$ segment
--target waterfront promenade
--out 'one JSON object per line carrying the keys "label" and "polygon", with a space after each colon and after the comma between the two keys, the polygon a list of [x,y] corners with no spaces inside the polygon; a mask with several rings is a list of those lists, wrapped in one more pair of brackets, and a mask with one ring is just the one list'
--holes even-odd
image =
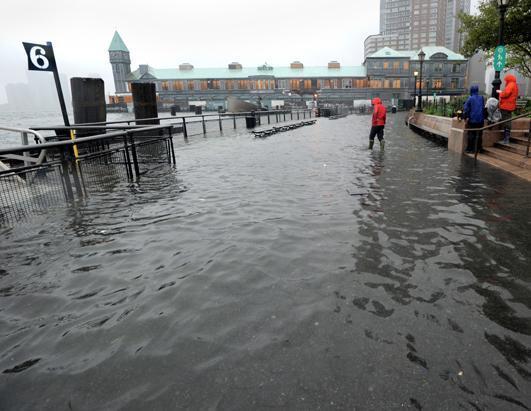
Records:
{"label": "waterfront promenade", "polygon": [[121,179],[74,207],[62,204],[23,223],[0,229],[0,410],[51,409],[403,409],[490,409],[519,410],[531,408],[531,319],[529,184],[521,179],[455,154],[407,129],[404,114],[388,115],[385,152],[367,150],[370,116],[351,116],[333,121],[321,118],[316,124],[257,140],[244,130],[223,137],[213,133],[184,140],[175,136],[176,165],[152,164],[136,183]]}

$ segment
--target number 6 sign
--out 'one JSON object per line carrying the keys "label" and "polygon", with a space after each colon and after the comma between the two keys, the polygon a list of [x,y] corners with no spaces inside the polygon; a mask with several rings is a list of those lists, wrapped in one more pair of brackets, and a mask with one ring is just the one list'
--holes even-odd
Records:
{"label": "number 6 sign", "polygon": [[48,41],[46,45],[22,42],[28,58],[28,70],[35,71],[44,71],[53,72],[56,87],[59,101],[65,125],[67,127],[70,125],[67,112],[57,67],[54,55],[52,43]]}
{"label": "number 6 sign", "polygon": [[51,45],[44,45],[29,43],[24,42],[23,45],[26,51],[28,59],[28,70],[39,71],[54,71],[56,67],[53,49]]}

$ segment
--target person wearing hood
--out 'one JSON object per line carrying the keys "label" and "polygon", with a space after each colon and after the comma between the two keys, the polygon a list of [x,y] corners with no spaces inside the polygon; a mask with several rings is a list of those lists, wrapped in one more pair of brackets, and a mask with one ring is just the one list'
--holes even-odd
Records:
{"label": "person wearing hood", "polygon": [[[501,111],[502,117],[502,121],[510,119],[512,117],[512,113],[516,110],[516,105],[518,94],[518,87],[516,81],[516,77],[511,74],[507,74],[504,79],[505,83],[505,87],[503,91],[501,90],[496,90],[499,94],[499,107]],[[510,140],[511,128],[511,122],[504,123],[504,136],[503,143],[508,144]]]}
{"label": "person wearing hood", "polygon": [[380,143],[380,147],[383,151],[385,145],[384,136],[384,130],[386,121],[386,117],[387,109],[382,103],[380,98],[377,97],[372,100],[371,104],[373,105],[372,125],[369,138],[370,140],[369,149],[372,150],[374,143],[375,136],[377,136]]}
{"label": "person wearing hood", "polygon": [[479,87],[476,85],[472,85],[470,89],[470,95],[464,104],[463,117],[467,122],[467,127],[469,129],[467,136],[467,146],[465,152],[470,153],[475,152],[475,144],[477,138],[477,150],[482,151],[482,130],[472,130],[475,129],[481,129],[484,125],[484,110],[485,104],[483,96],[479,96]]}

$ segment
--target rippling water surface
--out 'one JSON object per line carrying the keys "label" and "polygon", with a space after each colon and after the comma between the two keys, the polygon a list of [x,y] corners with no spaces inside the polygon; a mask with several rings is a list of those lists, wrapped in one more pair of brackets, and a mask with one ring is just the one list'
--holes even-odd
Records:
{"label": "rippling water surface", "polygon": [[60,206],[21,225],[0,229],[0,409],[38,409],[300,409],[489,409],[518,410],[531,408],[531,244],[530,191],[527,183],[481,164],[450,155],[446,150],[406,130],[401,116],[389,118],[386,152],[366,151],[369,118],[353,116],[335,121],[322,119],[315,125],[257,140],[245,135],[193,139],[177,145],[177,168],[154,167],[135,184],[122,183],[107,192],[95,194],[75,209]]}

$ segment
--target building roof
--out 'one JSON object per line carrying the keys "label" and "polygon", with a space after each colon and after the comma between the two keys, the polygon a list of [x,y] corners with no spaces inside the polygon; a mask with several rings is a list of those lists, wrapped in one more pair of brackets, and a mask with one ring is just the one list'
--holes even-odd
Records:
{"label": "building roof", "polygon": [[117,31],[115,31],[114,35],[109,47],[108,51],[122,51],[129,52],[129,51],[124,42]]}
{"label": "building roof", "polygon": [[[418,54],[421,50],[403,50],[397,51],[388,47],[384,47],[366,58],[408,58],[411,60],[418,60]],[[432,56],[438,53],[442,53],[447,55],[449,60],[461,60],[466,61],[466,59],[463,55],[456,53],[449,49],[445,47],[439,46],[426,46],[421,48],[426,54],[425,60],[430,60]]]}
{"label": "building roof", "polygon": [[[343,66],[339,68],[328,68],[327,66],[309,67],[305,67],[301,69],[293,69],[289,67],[276,67],[266,70],[261,70],[257,68],[244,67],[240,69],[231,70],[227,68],[194,68],[190,70],[179,70],[178,68],[158,69],[148,66],[147,73],[157,79],[163,80],[212,79],[246,79],[250,77],[256,77],[273,76],[276,78],[310,78],[351,77],[366,77],[366,68],[363,66]],[[139,69],[131,72],[127,80],[138,80],[143,77]]]}

